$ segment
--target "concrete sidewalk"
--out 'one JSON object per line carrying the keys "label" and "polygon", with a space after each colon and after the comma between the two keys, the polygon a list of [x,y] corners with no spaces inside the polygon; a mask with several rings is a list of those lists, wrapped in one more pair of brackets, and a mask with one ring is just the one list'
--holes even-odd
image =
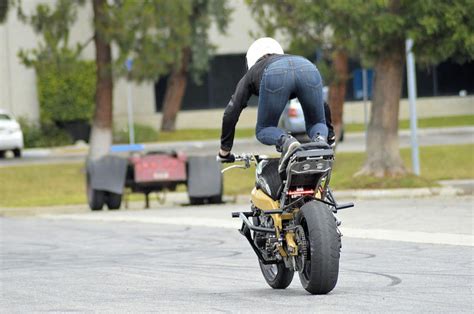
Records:
{"label": "concrete sidewalk", "polygon": [[[440,197],[443,198],[470,197],[474,196],[474,179],[469,180],[446,180],[440,182],[441,187],[430,188],[394,189],[381,189],[339,190],[333,191],[337,201],[340,203],[362,200],[383,200],[390,199],[394,200],[411,199],[423,199]],[[90,211],[86,203],[76,205],[33,207],[24,207],[12,208],[0,207],[0,216],[32,216],[46,214],[86,213]],[[180,206],[185,207],[189,206],[189,199],[186,192],[167,192],[163,202],[158,201],[153,195],[150,198],[150,204],[151,208],[164,208],[172,206]],[[243,194],[234,196],[224,196],[224,203],[246,205],[250,204],[250,194]],[[145,203],[144,201],[132,201],[128,203],[128,210],[134,211],[144,209]],[[123,200],[121,209],[125,210],[125,202]],[[204,208],[208,205],[203,205],[198,208]]]}
{"label": "concrete sidewalk", "polygon": [[[354,208],[341,210],[336,216],[343,222],[340,229],[345,237],[418,243],[442,244],[466,246],[474,246],[474,239],[472,225],[472,208],[473,198],[468,196],[462,196],[455,199],[441,196],[429,198],[403,199],[357,200]],[[90,221],[115,224],[126,223],[135,223],[169,225],[200,227],[206,229],[220,228],[238,229],[242,222],[238,219],[231,219],[231,212],[249,210],[249,204],[228,204],[201,206],[169,206],[153,207],[149,210],[131,210],[108,212],[104,211],[98,212],[59,214],[44,214],[39,217],[54,220],[69,220],[81,222]]]}

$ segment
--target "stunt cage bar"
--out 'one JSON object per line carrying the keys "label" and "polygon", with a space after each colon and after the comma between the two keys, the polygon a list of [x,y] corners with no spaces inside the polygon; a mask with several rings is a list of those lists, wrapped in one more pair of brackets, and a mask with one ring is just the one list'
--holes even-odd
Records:
{"label": "stunt cage bar", "polygon": [[[248,212],[232,212],[232,217],[241,219],[243,223],[241,228],[239,231],[247,240],[262,264],[266,265],[275,264],[279,261],[275,260],[269,260],[264,257],[260,251],[256,246],[251,236],[250,231],[274,234],[276,234],[275,229],[256,226],[249,221],[248,217],[255,217],[255,212],[250,211]],[[327,198],[329,199],[329,202],[322,200],[318,199],[314,199],[330,206],[334,208],[333,212],[335,213],[339,210],[352,207],[355,205],[353,203],[349,203],[338,205],[333,196],[332,191],[328,188]],[[305,199],[305,196],[302,196],[295,201],[291,203],[279,210],[269,211],[264,212],[267,214],[281,214],[286,209]]]}
{"label": "stunt cage bar", "polygon": [[[351,203],[339,204],[335,201],[334,197],[330,188],[328,187],[327,193],[327,197],[329,201],[324,200],[315,198],[314,200],[325,204],[334,207],[333,212],[336,213],[340,210],[354,207],[354,203],[350,202]],[[282,214],[286,209],[291,207],[301,201],[306,197],[303,196],[294,201],[281,209],[276,210],[272,211],[265,211],[266,214]],[[232,212],[232,218],[241,218],[239,214],[244,214],[245,217],[250,217],[254,215],[254,212]],[[254,229],[250,228],[255,231]]]}

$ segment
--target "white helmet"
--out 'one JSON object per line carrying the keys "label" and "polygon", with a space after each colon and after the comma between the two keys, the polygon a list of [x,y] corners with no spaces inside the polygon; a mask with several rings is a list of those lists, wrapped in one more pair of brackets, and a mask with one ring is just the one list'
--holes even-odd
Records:
{"label": "white helmet", "polygon": [[248,70],[262,57],[267,54],[284,54],[283,48],[281,46],[275,39],[268,37],[263,37],[253,42],[249,48],[246,55],[247,64]]}

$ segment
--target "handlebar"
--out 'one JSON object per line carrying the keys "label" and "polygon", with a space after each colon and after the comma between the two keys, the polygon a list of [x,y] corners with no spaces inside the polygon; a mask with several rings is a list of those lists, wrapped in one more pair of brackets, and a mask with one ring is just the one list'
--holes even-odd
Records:
{"label": "handlebar", "polygon": [[247,153],[242,153],[244,154],[236,155],[235,156],[235,160],[236,162],[243,161],[245,162],[256,161],[256,157],[258,157],[258,155],[251,154]]}
{"label": "handlebar", "polygon": [[217,161],[222,163],[226,163],[243,162],[249,162],[253,161],[257,162],[264,158],[266,158],[266,156],[263,156],[250,153],[241,153],[243,154],[238,154],[234,155],[234,159],[235,160],[231,161],[227,159],[221,158],[218,155],[216,158]]}
{"label": "handlebar", "polygon": [[250,168],[252,162],[256,164],[263,159],[267,158],[267,156],[254,154],[250,153],[243,153],[241,154],[234,155],[235,160],[233,162],[217,157],[217,161],[221,162],[222,163],[227,163],[244,162],[244,165],[233,165],[228,167],[221,170],[221,174],[228,170],[236,168],[241,168],[245,169]]}

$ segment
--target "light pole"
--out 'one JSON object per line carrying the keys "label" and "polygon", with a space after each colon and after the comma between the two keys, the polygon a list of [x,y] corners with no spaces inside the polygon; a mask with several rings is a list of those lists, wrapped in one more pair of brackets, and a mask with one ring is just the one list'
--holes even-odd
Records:
{"label": "light pole", "polygon": [[133,64],[133,60],[129,58],[126,62],[126,67],[128,72],[127,93],[127,102],[128,120],[129,140],[129,144],[134,144],[135,142],[134,126],[133,111],[132,87],[131,78],[131,72]]}
{"label": "light pole", "polygon": [[413,43],[413,39],[406,39],[406,57],[407,73],[408,95],[409,100],[410,122],[411,135],[412,157],[412,165],[414,173],[419,176],[420,172],[419,151],[417,137],[417,124],[416,101],[416,84],[415,63],[415,59],[414,55],[412,51]]}
{"label": "light pole", "polygon": [[368,90],[367,73],[367,69],[365,68],[362,69],[363,96],[364,112],[365,133],[366,140],[367,142],[368,117],[368,110],[367,106],[368,94]]}

